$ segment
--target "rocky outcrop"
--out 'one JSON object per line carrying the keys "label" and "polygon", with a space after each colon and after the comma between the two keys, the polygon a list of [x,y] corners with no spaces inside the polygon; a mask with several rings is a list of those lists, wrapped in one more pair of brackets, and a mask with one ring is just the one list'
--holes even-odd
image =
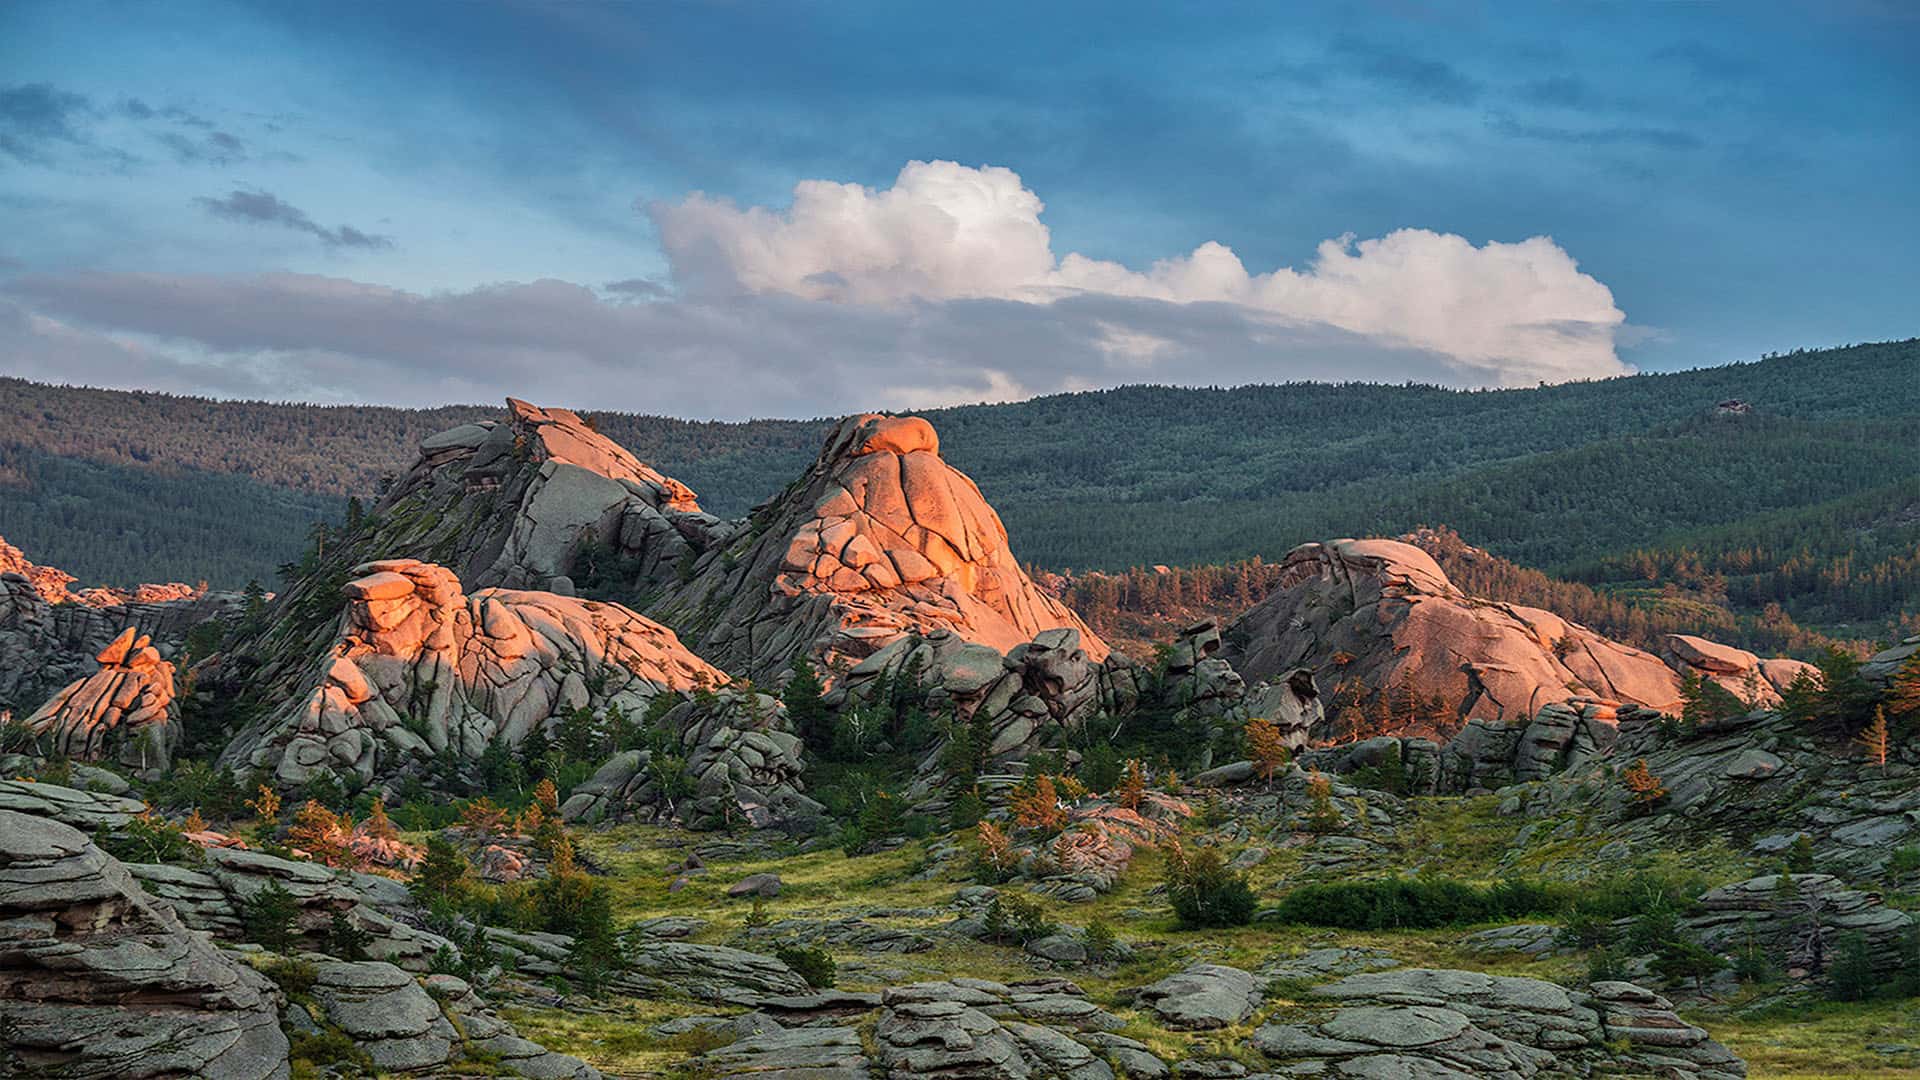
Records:
{"label": "rocky outcrop", "polygon": [[360,565],[344,589],[347,605],[334,644],[320,660],[306,692],[238,737],[221,756],[224,765],[268,769],[280,783],[298,786],[325,769],[345,777],[356,787],[443,752],[473,762],[497,739],[516,746],[536,725],[548,729],[574,708],[619,709],[638,716],[656,695],[725,683],[725,675],[685,650],[672,632],[620,606],[539,592],[484,588],[467,596],[450,570],[414,560],[387,560]]}
{"label": "rocky outcrop", "polygon": [[1751,652],[1690,635],[1675,634],[1666,636],[1664,652],[1677,671],[1691,671],[1727,690],[1754,707],[1768,707],[1779,704],[1780,694],[1802,675],[1819,679],[1818,668],[1808,662],[1784,658],[1762,658]]}
{"label": "rocky outcrop", "polygon": [[143,772],[164,772],[181,738],[173,665],[163,660],[148,638],[128,628],[96,656],[100,670],[62,690],[25,720],[28,727],[43,738],[48,753],[85,761],[114,760]]}
{"label": "rocky outcrop", "polygon": [[129,863],[126,868],[147,893],[168,903],[187,926],[227,941],[243,940],[245,905],[270,884],[287,891],[297,910],[290,928],[303,947],[325,951],[335,916],[366,937],[367,956],[417,972],[427,972],[438,950],[453,947],[447,939],[413,925],[423,916],[403,885],[391,879],[333,869],[314,863],[283,859],[260,852],[236,848],[210,848],[197,868],[162,864]]}
{"label": "rocky outcrop", "polygon": [[127,631],[144,638],[166,659],[172,659],[194,627],[213,619],[230,620],[244,611],[245,599],[237,593],[191,593],[174,599],[144,589],[124,603],[51,602],[42,594],[31,577],[16,571],[0,570],[0,712],[11,710],[20,718],[39,707],[57,690],[92,675],[97,667],[96,657]]}
{"label": "rocky outcrop", "polygon": [[1475,789],[1492,789],[1515,783],[1537,780],[1568,771],[1582,771],[1610,756],[1616,746],[1623,717],[1628,723],[1653,724],[1660,714],[1632,706],[1618,707],[1599,702],[1575,700],[1550,704],[1528,719],[1473,720],[1440,750],[1435,790],[1445,793],[1458,793]]}
{"label": "rocky outcrop", "polygon": [[77,604],[92,607],[120,607],[135,603],[146,604],[198,599],[207,592],[205,585],[195,586],[177,582],[161,584],[143,583],[128,589],[96,586],[75,590],[70,587],[78,578],[58,568],[37,565],[30,561],[21,550],[0,537],[0,576],[15,575],[25,579],[48,604]]}
{"label": "rocky outcrop", "polygon": [[1004,653],[1048,630],[1078,631],[1080,649],[1096,664],[1109,650],[1074,614],[1028,579],[1009,549],[1005,527],[971,480],[940,458],[937,434],[923,418],[867,415],[848,418],[834,428],[813,466],[779,496],[757,508],[737,536],[699,559],[693,580],[650,611],[683,631],[696,650],[724,668],[761,678],[774,675],[805,654],[820,662],[840,655],[857,662],[898,638],[942,629]]}
{"label": "rocky outcrop", "polygon": [[[1783,860],[1804,836],[1816,870],[1855,880],[1881,880],[1899,848],[1920,844],[1920,744],[1902,739],[1890,743],[1885,764],[1838,743],[1832,736],[1774,713],[1758,712],[1723,720],[1692,732],[1642,713],[1623,714],[1612,754],[1509,792],[1509,812],[1535,820],[1568,815],[1580,820],[1558,835],[1580,835],[1604,857],[1583,859],[1582,875],[1628,862],[1636,851],[1688,841],[1733,838],[1757,858]],[[1641,760],[1666,792],[1647,813],[1631,801],[1619,773]],[[1522,847],[1533,830],[1525,829],[1515,843]]]}
{"label": "rocky outcrop", "polygon": [[[611,820],[663,821],[676,819],[691,829],[715,829],[734,825],[803,827],[824,819],[825,809],[805,795],[801,775],[805,768],[800,738],[785,730],[780,702],[764,694],[726,690],[682,703],[659,720],[660,727],[680,733],[681,754],[657,759],[653,750],[637,749],[616,754],[572,792],[560,810],[567,822],[596,823]],[[681,775],[691,793],[679,793]]]}
{"label": "rocky outcrop", "polygon": [[1679,700],[1678,678],[1657,656],[1620,644],[1544,610],[1475,599],[1455,588],[1432,557],[1414,545],[1388,540],[1336,540],[1299,546],[1285,557],[1278,587],[1228,631],[1225,655],[1247,679],[1270,678],[1301,668],[1312,669],[1323,695],[1349,684],[1371,693],[1404,687],[1424,701],[1441,701],[1445,715],[1433,717],[1430,728],[1406,733],[1447,735],[1470,718],[1528,720],[1546,704],[1580,698],[1665,708]]}
{"label": "rocky outcrop", "polygon": [[1680,1020],[1667,1001],[1630,983],[1598,982],[1581,992],[1533,979],[1442,969],[1410,969],[1356,974],[1314,989],[1339,1003],[1330,1009],[1289,1008],[1254,1033],[1248,1043],[1289,1075],[1524,1078],[1625,1072],[1698,1080],[1735,1080],[1746,1075],[1745,1064],[1701,1029]]}
{"label": "rocky outcrop", "polygon": [[53,820],[0,809],[0,998],[1,1058],[33,1075],[93,1078],[203,1077],[212,1080],[264,1080],[288,1076],[288,1042],[277,1024],[277,993],[268,979],[231,960],[182,926],[169,908],[150,899],[121,866],[78,831]]}
{"label": "rocky outcrop", "polygon": [[642,583],[671,578],[682,559],[689,559],[725,536],[731,527],[702,511],[689,487],[650,468],[570,410],[542,408],[510,398],[508,420],[464,425],[422,440],[417,461],[373,509],[373,526],[356,543],[363,556],[399,554],[432,559],[452,569],[467,589],[498,587],[573,593],[577,559],[587,551],[603,551]]}

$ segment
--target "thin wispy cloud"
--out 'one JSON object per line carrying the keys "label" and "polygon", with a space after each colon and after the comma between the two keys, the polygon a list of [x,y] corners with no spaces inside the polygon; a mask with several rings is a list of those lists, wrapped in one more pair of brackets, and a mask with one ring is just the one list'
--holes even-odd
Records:
{"label": "thin wispy cloud", "polygon": [[304,211],[265,191],[235,189],[225,196],[217,198],[201,197],[195,201],[215,217],[235,222],[283,227],[310,234],[327,246],[372,249],[390,248],[394,244],[390,237],[372,234],[344,224],[330,228],[320,225]]}

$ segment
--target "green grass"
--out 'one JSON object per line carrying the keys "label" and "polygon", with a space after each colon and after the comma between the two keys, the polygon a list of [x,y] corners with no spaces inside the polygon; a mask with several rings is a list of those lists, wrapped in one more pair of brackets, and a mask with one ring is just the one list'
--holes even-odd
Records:
{"label": "green grass", "polygon": [[[1316,1008],[1310,984],[1285,984],[1249,1022],[1221,1032],[1171,1033],[1125,1000],[1127,992],[1200,961],[1252,969],[1310,948],[1333,944],[1378,949],[1411,966],[1458,968],[1579,985],[1586,977],[1583,955],[1538,957],[1476,952],[1463,943],[1482,926],[1364,932],[1268,924],[1197,931],[1180,929],[1165,898],[1153,891],[1163,878],[1164,855],[1144,849],[1112,891],[1080,905],[1038,898],[1048,919],[1077,928],[1102,918],[1135,950],[1128,963],[1062,971],[1127,1026],[1122,1030],[1170,1061],[1202,1053],[1264,1068],[1243,1042],[1266,1019]],[[913,880],[926,865],[924,841],[883,854],[849,857],[833,847],[803,853],[789,845],[746,859],[712,861],[677,894],[667,889],[690,848],[686,833],[631,824],[578,836],[594,864],[607,868],[619,924],[665,915],[693,915],[709,921],[694,941],[737,945],[751,905],[725,897],[726,886],[752,873],[779,873],[783,892],[765,905],[769,919],[834,920],[867,915],[873,908],[932,909],[932,916],[871,919],[901,929],[935,929],[953,918],[947,907],[957,889],[972,883],[966,859],[956,860],[934,880]],[[1754,1077],[1912,1076],[1920,1061],[1867,1051],[1866,1043],[1920,1044],[1915,1004],[1820,1005],[1801,1015],[1782,1012],[1741,1018],[1715,1013],[1689,1016],[1752,1063]],[[1366,874],[1430,873],[1486,885],[1518,872],[1583,877],[1605,836],[1547,839],[1559,821],[1538,822],[1526,859],[1509,859],[1509,845],[1528,819],[1498,815],[1496,797],[1415,799],[1414,812]],[[590,1009],[517,1008],[510,1017],[527,1037],[580,1057],[613,1076],[659,1075],[712,1045],[712,1036],[655,1037],[650,1028],[672,1017],[738,1011],[693,1001],[615,999]],[[936,933],[934,948],[914,955],[875,955],[832,949],[845,989],[878,989],[877,968],[899,969],[915,980],[964,975],[1008,982],[1050,974],[1017,947],[952,940]],[[1695,871],[1717,882],[1741,879],[1761,870],[1724,844],[1702,843],[1683,850],[1636,851],[1620,869]],[[1264,907],[1304,880],[1301,848],[1256,838],[1270,855],[1247,874]]]}

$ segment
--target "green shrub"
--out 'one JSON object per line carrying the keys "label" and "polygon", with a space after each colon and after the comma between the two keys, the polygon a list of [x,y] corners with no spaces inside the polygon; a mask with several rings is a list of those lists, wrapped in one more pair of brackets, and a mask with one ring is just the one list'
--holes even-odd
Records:
{"label": "green shrub", "polygon": [[289,999],[300,999],[308,995],[317,981],[318,973],[315,965],[303,960],[276,956],[260,963],[259,970],[271,980]]}
{"label": "green shrub", "polygon": [[1036,901],[1016,896],[995,896],[989,904],[985,916],[985,936],[987,940],[1002,943],[1011,942],[1020,944],[1056,933],[1060,927],[1046,919],[1043,909]]}
{"label": "green shrub", "polygon": [[1251,922],[1257,901],[1244,875],[1229,868],[1219,849],[1206,848],[1189,855],[1176,851],[1169,860],[1166,883],[1169,899],[1181,925],[1190,928],[1244,926]]}
{"label": "green shrub", "polygon": [[1095,962],[1103,961],[1114,955],[1117,944],[1116,936],[1110,926],[1100,919],[1096,918],[1087,925],[1084,936],[1084,943],[1089,959]]}
{"label": "green shrub", "polygon": [[296,1034],[290,1040],[289,1058],[316,1068],[333,1070],[335,1075],[353,1075],[376,1076],[375,1065],[369,1054],[349,1036],[337,1029],[311,1034]]}
{"label": "green shrub", "polygon": [[1588,955],[1589,971],[1589,981],[1594,982],[1623,980],[1627,976],[1623,959],[1611,948],[1602,946],[1594,949]]}
{"label": "green shrub", "polygon": [[1458,926],[1523,916],[1554,914],[1568,906],[1564,890],[1536,882],[1520,880],[1503,881],[1491,886],[1478,886],[1452,879],[1422,877],[1321,883],[1298,886],[1282,897],[1274,917],[1286,923],[1364,930]]}
{"label": "green shrub", "polygon": [[1668,944],[1656,955],[1650,966],[1653,972],[1670,981],[1693,980],[1697,991],[1703,991],[1706,978],[1727,967],[1727,961],[1719,955],[1695,943],[1687,941],[1676,941]]}
{"label": "green shrub", "polygon": [[949,818],[948,825],[951,830],[963,830],[975,828],[984,816],[985,806],[976,791],[968,790],[955,798],[949,808]]}
{"label": "green shrub", "polygon": [[802,946],[783,946],[775,950],[776,958],[800,975],[810,987],[822,989],[834,986],[837,975],[837,966],[831,954],[823,948]]}
{"label": "green shrub", "polygon": [[1828,971],[1828,995],[1839,1001],[1863,1001],[1873,996],[1879,988],[1879,978],[1875,972],[1871,948],[1864,934],[1856,931],[1843,937],[1839,943],[1834,960]]}
{"label": "green shrub", "polygon": [[367,959],[366,947],[372,942],[373,934],[354,925],[344,912],[336,911],[331,914],[327,936],[327,953],[344,960],[358,961]]}
{"label": "green shrub", "polygon": [[191,840],[186,839],[180,827],[149,813],[131,819],[118,830],[100,838],[99,845],[107,853],[124,862],[149,863],[199,863],[202,859],[202,849]]}

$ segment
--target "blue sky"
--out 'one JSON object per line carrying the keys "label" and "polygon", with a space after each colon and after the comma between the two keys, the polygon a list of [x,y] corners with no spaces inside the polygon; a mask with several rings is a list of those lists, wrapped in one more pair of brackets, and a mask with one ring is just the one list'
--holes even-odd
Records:
{"label": "blue sky", "polygon": [[11,3],[0,10],[0,374],[227,395],[418,404],[519,396],[703,416],[798,415],[1000,398],[1137,381],[1213,384],[1349,377],[1502,386],[1725,362],[1773,350],[1915,335],[1920,160],[1919,10],[1904,4],[1676,4],[1068,5],[421,3],[373,5]]}

